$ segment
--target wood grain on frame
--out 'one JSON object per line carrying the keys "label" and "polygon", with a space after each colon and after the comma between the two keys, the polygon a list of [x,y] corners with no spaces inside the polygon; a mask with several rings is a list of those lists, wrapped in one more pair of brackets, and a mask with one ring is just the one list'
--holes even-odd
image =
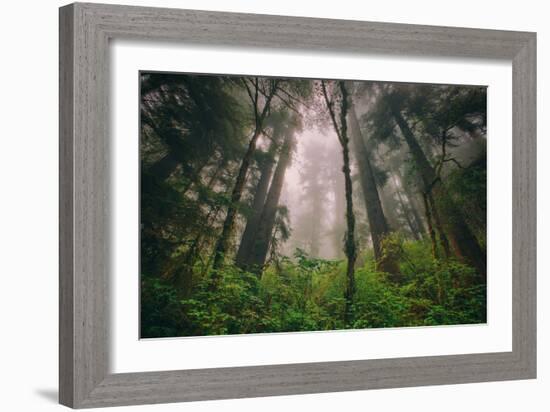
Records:
{"label": "wood grain on frame", "polygon": [[[60,8],[60,385],[60,403],[75,408],[266,396],[411,386],[535,378],[536,374],[536,208],[536,37],[533,33],[260,15],[77,3]],[[513,347],[512,352],[388,359],[119,374],[109,374],[107,305],[108,301],[109,218],[107,213],[109,164],[108,123],[109,40],[114,38],[172,41],[206,45],[221,45],[322,51],[341,53],[367,53],[422,55],[431,57],[490,58],[511,60],[513,67]]]}

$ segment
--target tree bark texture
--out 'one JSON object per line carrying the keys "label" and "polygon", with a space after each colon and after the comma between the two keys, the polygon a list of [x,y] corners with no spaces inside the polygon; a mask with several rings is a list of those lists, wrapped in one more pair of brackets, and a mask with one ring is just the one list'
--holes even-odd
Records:
{"label": "tree bark texture", "polygon": [[266,200],[259,221],[259,225],[248,264],[248,269],[260,274],[265,262],[270,246],[278,208],[286,171],[290,163],[293,148],[295,143],[293,130],[289,130],[286,135],[277,164]]}
{"label": "tree bark texture", "polygon": [[350,102],[348,117],[350,125],[351,138],[356,157],[357,163],[359,167],[360,180],[363,193],[367,217],[369,224],[373,246],[377,269],[381,271],[396,274],[400,272],[396,261],[390,256],[384,253],[383,244],[385,237],[391,232],[383,211],[382,205],[371,163],[370,157],[358,122],[354,106],[352,102]]}
{"label": "tree bark texture", "polygon": [[467,263],[476,269],[481,277],[486,281],[486,255],[479,245],[475,237],[467,225],[462,213],[456,206],[444,187],[425,155],[399,108],[395,106],[391,106],[393,116],[404,138],[417,165],[424,187],[425,192],[432,195],[433,200],[432,211],[435,218],[439,217],[443,229],[449,240],[455,255],[461,260]]}
{"label": "tree bark texture", "polygon": [[256,147],[257,141],[263,130],[264,125],[264,121],[269,111],[271,102],[277,90],[277,83],[271,85],[271,90],[270,94],[266,96],[263,108],[260,113],[258,106],[259,86],[257,77],[256,79],[254,92],[253,93],[245,83],[247,90],[252,101],[254,110],[255,126],[253,135],[249,142],[247,150],[243,158],[231,197],[231,202],[228,209],[221,233],[214,250],[213,268],[214,270],[213,275],[214,281],[217,276],[217,270],[222,266],[225,261],[225,256],[229,249],[231,237],[234,228],[238,205],[241,199],[247,175]]}
{"label": "tree bark texture", "polygon": [[269,186],[273,172],[274,161],[272,157],[268,157],[263,159],[260,169],[260,178],[258,182],[254,196],[251,213],[247,220],[246,226],[242,236],[241,241],[236,257],[236,262],[237,266],[244,268],[248,265],[258,231],[260,220],[267,196]]}
{"label": "tree bark texture", "polygon": [[231,202],[228,208],[227,214],[223,225],[222,232],[216,245],[213,266],[214,270],[221,267],[225,259],[225,255],[229,249],[229,244],[234,225],[237,212],[237,206],[240,201],[245,184],[246,178],[251,161],[256,148],[257,141],[260,135],[261,127],[257,127],[250,141],[246,152],[243,158],[231,197]]}

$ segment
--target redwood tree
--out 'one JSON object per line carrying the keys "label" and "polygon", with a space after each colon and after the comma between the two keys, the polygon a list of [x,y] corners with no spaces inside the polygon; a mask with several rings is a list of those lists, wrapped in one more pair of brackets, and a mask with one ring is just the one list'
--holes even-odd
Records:
{"label": "redwood tree", "polygon": [[286,171],[291,161],[292,150],[295,144],[294,130],[291,129],[286,131],[284,141],[266,200],[259,221],[258,229],[255,238],[252,250],[248,260],[248,268],[256,273],[261,274],[269,249],[271,242],[278,208]]}
{"label": "redwood tree", "polygon": [[234,228],[238,205],[241,199],[247,175],[256,147],[258,139],[262,133],[265,119],[269,112],[272,100],[278,89],[279,81],[271,79],[267,80],[261,80],[256,77],[251,79],[243,78],[242,82],[251,101],[254,121],[254,129],[241,163],[234,187],[232,191],[230,202],[220,236],[215,247],[213,267],[215,269],[214,276],[216,276],[216,269],[222,266],[229,248],[230,239]]}
{"label": "redwood tree", "polygon": [[[353,193],[351,175],[348,131],[347,118],[349,108],[348,93],[344,81],[332,82],[331,95],[329,93],[326,82],[322,79],[321,84],[321,88],[328,112],[336,134],[342,148],[343,166],[342,171],[344,175],[345,185],[346,207],[346,221],[347,225],[344,250],[347,258],[346,281],[346,285],[344,297],[346,302],[344,317],[346,322],[350,322],[352,315],[351,310],[353,302],[353,296],[355,292],[354,268],[357,255],[355,236],[355,217],[353,209]],[[335,107],[335,99],[338,99],[338,108]]]}
{"label": "redwood tree", "polygon": [[383,248],[384,239],[390,232],[390,228],[385,217],[380,198],[373,169],[368,151],[360,128],[355,109],[351,98],[350,97],[349,108],[349,113],[348,117],[350,126],[351,138],[359,170],[360,179],[373,246],[374,254],[378,269],[391,274],[392,278],[399,279],[399,268],[394,258],[391,254],[384,253]]}
{"label": "redwood tree", "polygon": [[418,172],[422,181],[424,191],[431,202],[430,206],[433,214],[440,222],[443,232],[448,239],[455,254],[460,258],[476,268],[479,274],[484,278],[486,277],[486,255],[466,223],[461,211],[454,203],[436,172],[435,168],[431,165],[409,125],[402,113],[398,99],[392,99],[390,95],[390,107],[391,113],[409,148],[411,154],[417,166]]}

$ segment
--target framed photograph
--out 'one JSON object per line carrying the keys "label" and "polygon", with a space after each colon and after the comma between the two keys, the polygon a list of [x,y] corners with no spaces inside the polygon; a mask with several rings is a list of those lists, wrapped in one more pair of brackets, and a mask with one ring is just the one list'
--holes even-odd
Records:
{"label": "framed photograph", "polygon": [[536,151],[536,35],[532,33],[77,3],[60,8],[60,403],[75,408],[235,398],[536,378]]}

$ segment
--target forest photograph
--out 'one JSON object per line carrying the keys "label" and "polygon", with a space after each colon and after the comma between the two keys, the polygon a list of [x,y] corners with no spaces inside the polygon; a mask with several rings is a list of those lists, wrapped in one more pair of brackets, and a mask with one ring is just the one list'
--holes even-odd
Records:
{"label": "forest photograph", "polygon": [[486,323],[487,87],[476,85],[456,85],[153,72],[139,72],[140,144],[140,338],[154,338],[474,324]]}

